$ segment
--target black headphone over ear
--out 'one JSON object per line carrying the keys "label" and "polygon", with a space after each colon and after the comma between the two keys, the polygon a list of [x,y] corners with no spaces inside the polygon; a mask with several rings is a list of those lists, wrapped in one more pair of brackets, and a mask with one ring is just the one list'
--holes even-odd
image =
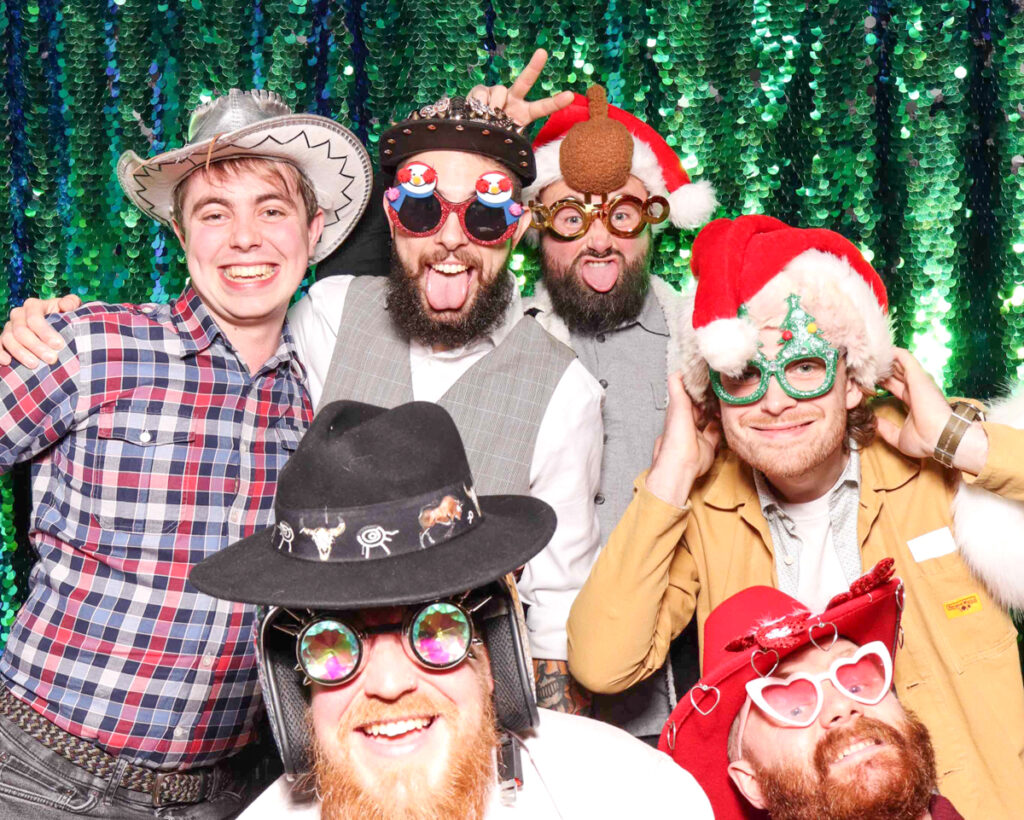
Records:
{"label": "black headphone over ear", "polygon": [[[522,607],[511,575],[475,591],[472,597],[489,597],[485,604],[474,612],[475,625],[488,650],[494,687],[493,699],[498,729],[518,733],[528,730],[539,723],[531,659],[529,653]],[[294,618],[289,611],[281,607],[273,607],[261,614],[257,639],[259,675],[270,725],[289,780],[309,775],[313,768],[312,745],[308,727],[309,687],[303,684],[304,673],[297,668],[294,634],[274,627]]]}

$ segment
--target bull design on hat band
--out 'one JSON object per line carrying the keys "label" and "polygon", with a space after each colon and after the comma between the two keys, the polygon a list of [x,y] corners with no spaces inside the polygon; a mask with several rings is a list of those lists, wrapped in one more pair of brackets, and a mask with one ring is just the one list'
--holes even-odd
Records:
{"label": "bull design on hat band", "polygon": [[427,546],[446,542],[473,529],[484,520],[471,483],[461,482],[407,499],[400,503],[392,502],[353,508],[306,510],[277,508],[278,551],[284,551],[306,560],[336,562],[373,560],[421,550]]}
{"label": "bull design on hat band", "polygon": [[[819,397],[830,391],[834,385],[840,351],[824,338],[815,319],[800,306],[799,294],[792,294],[787,297],[788,311],[781,325],[780,347],[774,359],[769,361],[760,349],[740,374],[734,376],[710,369],[710,382],[715,393],[721,401],[731,405],[748,405],[759,401],[766,394],[770,380],[774,375],[782,390],[789,396],[799,400]],[[747,312],[741,307],[738,315],[742,317]]]}

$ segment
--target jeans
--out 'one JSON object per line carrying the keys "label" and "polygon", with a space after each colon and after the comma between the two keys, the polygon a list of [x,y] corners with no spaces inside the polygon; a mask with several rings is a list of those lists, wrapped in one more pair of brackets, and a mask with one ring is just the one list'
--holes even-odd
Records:
{"label": "jeans", "polygon": [[0,714],[0,820],[56,820],[73,816],[96,818],[176,818],[180,820],[220,820],[234,817],[243,809],[281,773],[281,767],[272,743],[252,745],[217,768],[213,790],[208,799],[195,804],[154,807],[150,794],[129,790],[118,785],[122,771],[119,766],[109,780],[93,775],[42,745],[5,717]]}

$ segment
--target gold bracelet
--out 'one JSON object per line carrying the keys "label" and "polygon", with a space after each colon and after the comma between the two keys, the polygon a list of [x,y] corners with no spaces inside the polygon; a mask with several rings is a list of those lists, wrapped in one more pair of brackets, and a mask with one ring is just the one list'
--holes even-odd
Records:
{"label": "gold bracelet", "polygon": [[933,456],[939,463],[948,468],[952,468],[954,456],[965,434],[975,420],[984,420],[984,413],[973,404],[963,401],[956,401],[951,405],[952,413],[939,437],[933,452]]}

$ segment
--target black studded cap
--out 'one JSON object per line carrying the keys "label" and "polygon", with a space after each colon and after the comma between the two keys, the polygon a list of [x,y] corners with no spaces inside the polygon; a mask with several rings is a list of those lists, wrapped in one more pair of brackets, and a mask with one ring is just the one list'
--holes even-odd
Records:
{"label": "black studded cap", "polygon": [[445,97],[432,104],[421,107],[405,119],[392,125],[380,138],[380,165],[383,170],[393,173],[402,161],[421,152],[436,150],[447,150],[471,152],[494,158],[506,165],[517,174],[524,186],[529,185],[537,177],[533,150],[530,142],[523,132],[525,128],[517,125],[503,110],[491,108],[474,98]]}

